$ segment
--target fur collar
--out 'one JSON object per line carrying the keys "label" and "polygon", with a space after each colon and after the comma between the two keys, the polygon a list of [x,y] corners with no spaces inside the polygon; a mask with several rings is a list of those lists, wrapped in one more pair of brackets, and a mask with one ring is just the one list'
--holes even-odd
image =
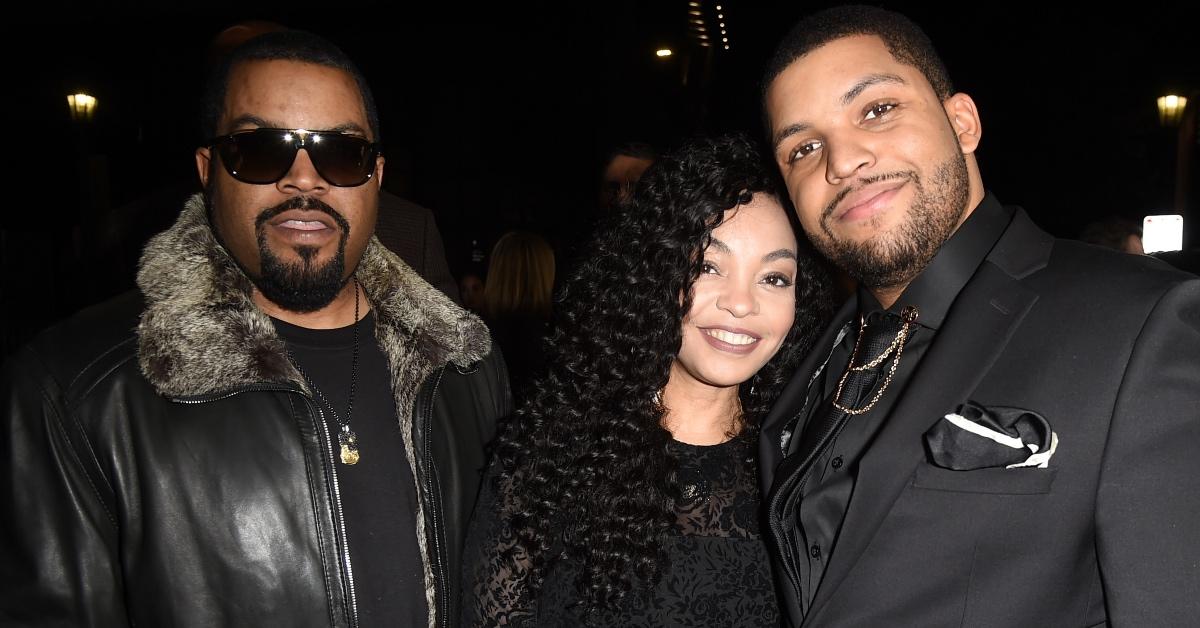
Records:
{"label": "fur collar", "polygon": [[[173,398],[209,395],[253,384],[272,383],[294,385],[308,391],[302,377],[286,358],[284,347],[268,317],[254,305],[251,296],[251,282],[213,235],[201,194],[189,199],[175,225],[150,240],[140,262],[137,282],[147,302],[138,327],[138,352],[141,371],[160,393]],[[483,323],[419,277],[417,273],[372,237],[356,274],[376,314],[376,336],[390,364],[394,392],[400,409],[407,408],[426,375],[449,362],[465,368],[490,352],[490,337]]]}

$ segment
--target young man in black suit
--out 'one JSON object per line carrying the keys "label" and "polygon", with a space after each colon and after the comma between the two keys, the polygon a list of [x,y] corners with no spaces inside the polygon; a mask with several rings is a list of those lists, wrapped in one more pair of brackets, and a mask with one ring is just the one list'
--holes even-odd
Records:
{"label": "young man in black suit", "polygon": [[1200,282],[1155,260],[1054,239],[1034,225],[1021,209],[1004,207],[984,186],[974,153],[982,136],[981,118],[971,97],[953,90],[945,69],[925,34],[904,16],[869,7],[837,7],[806,18],[784,39],[767,70],[763,96],[773,153],[804,229],[818,249],[859,283],[763,425],[760,460],[784,614],[793,626],[1000,626],[1187,625],[1200,616]]}

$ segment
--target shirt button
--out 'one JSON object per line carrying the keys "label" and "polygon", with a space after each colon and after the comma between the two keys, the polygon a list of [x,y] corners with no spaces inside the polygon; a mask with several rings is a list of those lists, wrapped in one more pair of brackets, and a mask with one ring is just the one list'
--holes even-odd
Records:
{"label": "shirt button", "polygon": [[809,552],[811,557],[815,559],[820,559],[821,553],[820,548],[818,544],[813,544],[810,548]]}
{"label": "shirt button", "polygon": [[831,462],[831,466],[835,469],[840,469],[843,465],[843,458],[840,456],[838,456],[833,458]]}

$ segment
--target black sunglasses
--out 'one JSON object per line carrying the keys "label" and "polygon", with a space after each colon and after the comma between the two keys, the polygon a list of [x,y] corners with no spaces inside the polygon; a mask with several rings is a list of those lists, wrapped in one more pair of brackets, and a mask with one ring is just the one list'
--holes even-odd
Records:
{"label": "black sunglasses", "polygon": [[306,150],[318,174],[330,184],[340,187],[352,187],[361,185],[371,179],[374,173],[376,157],[380,154],[379,145],[362,137],[330,131],[309,131],[300,129],[258,128],[222,135],[211,140],[209,146],[215,150],[228,173],[239,181],[251,184],[272,184],[283,178],[291,168],[298,152],[302,148]]}

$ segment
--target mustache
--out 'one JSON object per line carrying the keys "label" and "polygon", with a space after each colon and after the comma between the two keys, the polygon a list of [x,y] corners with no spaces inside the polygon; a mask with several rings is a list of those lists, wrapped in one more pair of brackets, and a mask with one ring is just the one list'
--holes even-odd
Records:
{"label": "mustache", "polygon": [[845,188],[840,191],[823,210],[821,216],[822,221],[830,219],[838,207],[847,196],[864,187],[883,181],[895,179],[906,179],[919,183],[919,175],[913,171],[898,171],[900,172],[882,173],[859,179],[857,184]]}
{"label": "mustache", "polygon": [[255,219],[256,230],[261,230],[263,224],[282,213],[293,210],[315,210],[326,214],[332,218],[342,231],[344,237],[348,237],[350,232],[350,224],[337,210],[319,199],[311,197],[302,196],[291,198],[279,204],[263,210]]}

